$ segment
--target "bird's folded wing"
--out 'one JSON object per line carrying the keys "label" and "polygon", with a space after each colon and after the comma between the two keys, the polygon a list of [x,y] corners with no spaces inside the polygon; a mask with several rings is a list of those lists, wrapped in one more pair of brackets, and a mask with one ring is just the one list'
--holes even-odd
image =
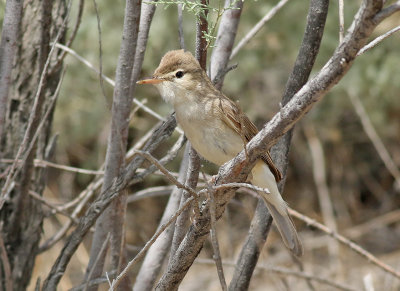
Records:
{"label": "bird's folded wing", "polygon": [[[236,104],[227,97],[223,95],[219,99],[219,104],[218,109],[221,113],[222,119],[227,125],[239,134],[240,134],[245,144],[253,138],[258,132],[257,128],[241,110]],[[266,163],[278,182],[282,179],[282,175],[278,168],[274,164],[271,157],[269,152],[268,152],[260,157]]]}

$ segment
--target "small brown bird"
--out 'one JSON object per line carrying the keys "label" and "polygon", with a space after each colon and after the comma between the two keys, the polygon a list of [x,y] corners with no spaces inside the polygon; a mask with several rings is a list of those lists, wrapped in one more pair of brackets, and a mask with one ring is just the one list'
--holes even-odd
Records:
{"label": "small brown bird", "polygon": [[[151,79],[141,80],[137,84],[152,84],[156,86],[164,100],[174,106],[178,123],[196,151],[204,158],[220,166],[233,158],[244,148],[244,144],[257,134],[258,130],[252,122],[241,111],[236,104],[214,87],[211,81],[192,54],[183,50],[174,50],[165,54]],[[280,171],[274,165],[268,151],[255,165],[251,173],[251,182],[255,185],[262,188],[268,188],[271,194],[260,193],[268,208],[274,220],[286,246],[297,256],[301,256],[303,252],[302,246],[293,223],[288,213],[287,206],[276,185],[282,178]]]}

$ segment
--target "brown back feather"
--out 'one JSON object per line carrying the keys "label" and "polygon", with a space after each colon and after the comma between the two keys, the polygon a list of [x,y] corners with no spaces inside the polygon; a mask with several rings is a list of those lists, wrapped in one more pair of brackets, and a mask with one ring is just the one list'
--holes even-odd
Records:
{"label": "brown back feather", "polygon": [[[221,93],[220,96],[220,103],[219,110],[221,110],[221,116],[227,117],[224,120],[228,126],[245,138],[245,143],[249,142],[258,132],[257,128],[241,110],[235,103]],[[276,181],[278,182],[282,179],[282,175],[278,168],[274,164],[270,155],[269,151],[267,151],[266,154],[262,155],[261,158],[268,166],[274,176]],[[223,102],[225,106],[221,106]]]}

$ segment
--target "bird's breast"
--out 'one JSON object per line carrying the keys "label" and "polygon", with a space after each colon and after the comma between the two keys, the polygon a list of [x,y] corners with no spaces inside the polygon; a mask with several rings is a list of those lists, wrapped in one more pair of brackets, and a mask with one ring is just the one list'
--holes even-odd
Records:
{"label": "bird's breast", "polygon": [[213,113],[212,108],[208,108],[205,106],[198,106],[191,104],[187,104],[183,106],[175,106],[177,121],[195,150],[204,158],[218,165],[221,165],[233,158],[236,155],[243,149],[243,142],[240,136],[224,123],[218,116]]}

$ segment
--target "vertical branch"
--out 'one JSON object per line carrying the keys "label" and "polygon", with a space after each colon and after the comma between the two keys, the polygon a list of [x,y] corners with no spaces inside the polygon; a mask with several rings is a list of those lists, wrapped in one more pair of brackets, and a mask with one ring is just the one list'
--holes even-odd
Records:
{"label": "vertical branch", "polygon": [[344,34],[344,0],[339,0],[339,42],[340,44],[343,40]]}
{"label": "vertical branch", "polygon": [[[128,131],[129,125],[129,116],[132,103],[132,99],[130,95],[132,84],[132,75],[138,34],[141,0],[129,0],[126,2],[124,23],[122,39],[119,57],[116,72],[116,84],[114,90],[112,109],[111,131],[108,140],[108,144],[106,156],[104,180],[102,188],[102,193],[113,185],[115,179],[120,175],[124,166],[124,159],[127,146]],[[100,258],[96,266],[94,266],[97,256],[108,234],[111,233],[110,243],[111,253],[111,266],[113,270],[117,270],[120,264],[122,243],[123,243],[123,232],[126,204],[126,195],[122,194],[116,199],[111,204],[101,215],[96,223],[96,230],[93,237],[89,263],[87,269],[86,280],[91,269],[93,268],[93,279],[101,276],[103,269],[105,257]],[[97,286],[88,289],[91,290],[97,290]]]}
{"label": "vertical branch", "polygon": [[[174,232],[174,226],[170,225],[160,236],[149,249],[137,276],[133,291],[148,290],[152,290],[156,279],[158,276],[162,265],[168,252],[169,247],[170,247]],[[171,194],[171,195],[159,225],[159,228],[167,222],[170,218],[179,208],[179,204],[181,200],[182,193],[182,189],[175,187]],[[184,184],[188,172],[189,156],[189,148],[187,145],[180,168],[178,181]]]}
{"label": "vertical branch", "polygon": [[[132,78],[132,86],[136,85],[136,81],[138,78],[141,71],[142,66],[146,49],[147,43],[150,27],[152,22],[156,7],[156,5],[154,4],[143,3],[141,8],[139,29],[137,43],[136,47],[134,64]],[[131,96],[134,94],[134,86],[131,90]]]}
{"label": "vertical branch", "polygon": [[22,0],[8,0],[5,7],[0,48],[0,146],[2,141],[5,122],[5,117],[7,109],[8,97],[9,90],[11,79],[11,75],[13,63],[17,48],[17,39],[19,35],[22,13]]}
{"label": "vertical branch", "polygon": [[[170,257],[169,264],[179,246],[187,231],[188,223],[190,219],[190,208],[188,208],[182,212],[182,213],[177,219],[175,223],[175,229],[170,252]],[[188,154],[188,160],[189,164],[187,174],[185,180],[185,185],[189,186],[189,187],[194,189],[196,187],[199,173],[200,165],[200,161],[198,155],[188,142],[185,150]],[[181,197],[180,206],[184,205],[187,200],[191,197],[191,194],[186,191],[184,191]],[[193,206],[198,208],[198,205]]]}
{"label": "vertical branch", "polygon": [[[297,91],[307,82],[318,53],[324,29],[329,4],[329,0],[311,0],[308,13],[306,27],[302,43],[293,69],[288,79],[282,99],[282,106],[288,103]],[[272,219],[267,210],[264,204],[259,201],[256,210],[249,232],[239,256],[233,277],[228,290],[243,290],[248,288],[252,274],[257,263],[259,255],[268,235]],[[289,130],[272,149],[271,153],[275,163],[282,171],[283,178],[278,186],[282,194],[286,176],[289,151],[293,130]],[[241,272],[244,268],[247,272]]]}
{"label": "vertical branch", "polygon": [[180,47],[181,49],[186,50],[185,45],[184,35],[183,26],[183,13],[182,4],[177,4],[178,16],[178,31]]}
{"label": "vertical branch", "polygon": [[216,88],[221,89],[229,60],[232,51],[243,6],[244,1],[240,0],[226,0],[225,4],[225,8],[231,6],[231,2],[234,2],[234,9],[230,9],[226,10],[222,16],[218,31],[217,37],[215,42],[215,46],[212,52],[210,63],[210,79],[215,83]]}
{"label": "vertical branch", "polygon": [[360,119],[362,125],[365,132],[371,141],[381,159],[390,173],[394,178],[396,182],[397,186],[400,186],[400,171],[394,162],[389,153],[375,129],[361,101],[358,96],[354,93],[350,91],[349,93],[349,97],[352,104],[356,113]]}
{"label": "vertical branch", "polygon": [[[207,57],[207,41],[204,36],[204,32],[208,32],[208,23],[207,19],[208,13],[208,9],[204,9],[200,14],[200,15],[197,21],[196,30],[196,50],[195,54],[197,59],[198,60],[201,67],[205,70],[206,70]],[[202,6],[207,7],[209,2],[209,0],[200,0]]]}
{"label": "vertical branch", "polygon": [[[65,244],[50,271],[45,281],[42,289],[46,291],[49,290],[57,290],[57,286],[61,278],[64,274],[65,270],[73,255],[87,233],[100,215],[121,192],[121,190],[125,189],[134,178],[137,168],[141,166],[145,158],[141,156],[135,156],[118,179],[115,179],[110,188],[98,195],[96,199],[89,207],[85,214],[80,220],[75,230],[68,237]],[[142,149],[142,150],[150,153],[154,151],[159,145],[162,142],[172,134],[176,126],[176,122],[175,118],[172,114],[168,119],[159,126],[152,134]]]}
{"label": "vertical branch", "polygon": [[[334,212],[332,204],[326,179],[326,171],[324,153],[321,143],[316,134],[315,129],[311,123],[304,128],[304,131],[312,157],[313,167],[313,174],[315,183],[317,190],[319,203],[322,214],[323,220],[325,225],[335,232],[337,232],[337,225],[335,219]],[[337,269],[337,264],[339,256],[339,246],[337,242],[332,240],[328,245],[328,250],[330,257],[330,259],[334,261],[334,269]]]}
{"label": "vertical branch", "polygon": [[211,225],[210,234],[213,250],[213,258],[215,262],[217,269],[218,276],[220,281],[221,287],[223,291],[227,291],[227,286],[223,269],[218,240],[216,228],[216,204],[214,196],[216,191],[213,189],[208,185],[208,191],[210,199],[210,209],[209,207],[211,221]]}

